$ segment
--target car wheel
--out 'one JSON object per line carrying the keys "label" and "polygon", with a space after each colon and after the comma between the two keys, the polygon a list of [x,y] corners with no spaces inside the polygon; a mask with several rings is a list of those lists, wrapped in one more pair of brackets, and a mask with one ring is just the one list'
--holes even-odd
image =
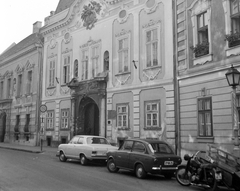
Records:
{"label": "car wheel", "polygon": [[107,164],[107,168],[109,172],[114,173],[119,171],[119,168],[117,168],[115,163],[113,159],[109,159],[111,160],[108,160]]}
{"label": "car wheel", "polygon": [[67,159],[63,152],[61,151],[59,156],[59,160],[62,162],[66,162]]}
{"label": "car wheel", "polygon": [[81,154],[80,157],[80,161],[81,165],[86,165],[87,163],[87,159],[84,154]]}
{"label": "car wheel", "polygon": [[142,179],[146,177],[147,174],[143,167],[143,165],[139,164],[136,166],[135,173],[137,177],[138,178]]}

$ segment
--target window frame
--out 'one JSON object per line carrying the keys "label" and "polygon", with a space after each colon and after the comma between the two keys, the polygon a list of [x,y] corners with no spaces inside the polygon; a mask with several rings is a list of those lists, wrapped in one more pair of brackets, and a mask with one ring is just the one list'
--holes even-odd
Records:
{"label": "window frame", "polygon": [[[88,80],[88,76],[89,62],[89,49],[82,49],[81,52],[81,56],[82,60],[81,58],[82,68],[82,80]],[[85,54],[86,53],[88,54]]]}
{"label": "window frame", "polygon": [[4,97],[4,80],[1,80],[0,83],[0,99],[3,99]]}
{"label": "window frame", "polygon": [[[152,130],[161,129],[161,100],[149,100],[144,102],[144,109],[145,129],[148,130]],[[155,123],[153,121],[154,119],[153,114],[157,114],[157,116],[155,120],[157,120],[157,124],[156,125],[152,124]],[[148,123],[148,115],[151,114],[151,123],[149,126]],[[152,107],[155,104],[157,104],[157,110],[153,110]],[[148,109],[149,104],[151,106],[151,110],[149,112]]]}
{"label": "window frame", "polygon": [[[60,129],[63,130],[68,130],[69,129],[70,115],[70,109],[68,108],[66,109],[61,109],[61,122],[60,126],[61,124]],[[67,114],[67,116],[65,116],[65,111]],[[63,123],[65,125],[63,128]],[[64,116],[63,114],[64,111]]]}
{"label": "window frame", "polygon": [[[93,78],[97,76],[99,70],[100,58],[100,45],[98,44],[96,45],[91,47],[91,53],[92,69],[92,76]],[[96,51],[94,51],[96,49],[97,49],[97,53],[96,55]],[[94,62],[95,60],[96,62],[96,63]]]}
{"label": "window frame", "polygon": [[[127,103],[123,103],[121,104],[117,104],[116,106],[117,112],[117,116],[116,125],[119,130],[125,130],[129,129],[129,104]],[[117,108],[121,108],[121,111],[122,111],[122,108],[126,107],[124,108],[126,108],[126,112],[121,112],[120,114],[119,113],[119,109]],[[124,127],[123,123],[124,125],[124,116],[126,116],[126,121],[125,119],[126,123],[125,121],[126,125]],[[121,125],[119,125],[119,116],[121,116]]]}
{"label": "window frame", "polygon": [[8,78],[7,81],[7,90],[6,94],[7,98],[10,98],[11,96],[11,88],[12,84],[11,86],[12,82],[12,78]]}
{"label": "window frame", "polygon": [[[27,95],[31,94],[32,90],[32,86],[33,76],[33,71],[31,70],[30,69],[27,73],[27,82],[26,93]],[[31,78],[29,75],[29,74],[31,74]],[[28,78],[30,77],[31,79]]]}
{"label": "window frame", "polygon": [[75,59],[74,64],[74,70],[73,74],[74,72],[74,77],[77,78],[79,77],[79,70],[78,72],[79,66],[78,61],[79,60]]}
{"label": "window frame", "polygon": [[[119,74],[126,73],[130,72],[130,57],[131,41],[130,34],[126,34],[128,35],[124,35],[118,38],[117,39],[117,54],[118,62],[117,73]],[[127,39],[127,47],[124,46],[121,50],[120,48],[120,41],[124,41],[122,40]],[[127,52],[127,63],[128,64],[124,63],[125,53],[123,52]],[[120,65],[120,53],[123,53],[121,57],[123,62]],[[125,71],[125,67],[127,68]]]}
{"label": "window frame", "polygon": [[23,78],[23,74],[19,74],[18,76],[17,83],[17,97],[20,97],[22,94],[22,87],[23,83],[22,85],[23,81],[22,82]]}
{"label": "window frame", "polygon": [[63,79],[62,81],[62,85],[65,85],[70,82],[70,73],[71,59],[71,55],[69,54],[65,54],[67,55],[63,55],[63,59],[62,70],[62,79]]}
{"label": "window frame", "polygon": [[[54,121],[55,117],[54,119],[55,113],[55,111],[53,110],[48,110],[46,114],[46,130],[53,130],[54,128]],[[52,114],[52,116],[49,116],[49,114]],[[49,124],[52,124],[52,126],[49,126]]]}
{"label": "window frame", "polygon": [[[160,25],[155,25],[157,26],[147,28],[144,32],[145,36],[145,53],[146,63],[145,65],[146,69],[153,68],[153,67],[157,67],[161,66],[160,55],[161,57],[160,42],[161,44],[160,37]],[[152,48],[152,46],[156,41],[157,43],[157,51],[156,49],[157,57],[157,63],[156,65],[152,64],[154,63],[154,58],[153,53],[154,55],[153,51],[154,52]],[[155,30],[157,30],[156,35],[157,39],[153,39],[151,38],[151,40],[149,41],[147,40],[148,32],[151,32],[151,37],[152,37],[154,37],[153,32]],[[151,53],[151,57],[150,61],[151,59],[151,63],[148,67],[148,46],[150,44]]]}
{"label": "window frame", "polygon": [[[213,137],[213,124],[212,107],[212,97],[202,97],[197,99],[197,109],[198,123],[197,121],[198,125],[198,137]],[[210,122],[211,124],[210,129],[211,127],[210,131],[211,131],[210,135],[207,135],[207,125],[206,114],[210,114]],[[203,133],[201,136],[201,131],[200,118],[200,114],[202,114],[203,118],[204,121],[202,122],[204,123],[203,126]],[[206,100],[209,100],[210,102],[210,109],[206,109],[205,106]],[[204,103],[202,105],[203,109],[201,111],[200,108],[199,103],[200,101],[204,101]]]}
{"label": "window frame", "polygon": [[50,59],[49,61],[48,72],[49,76],[48,74],[48,87],[55,87],[55,83],[56,71],[56,59]]}

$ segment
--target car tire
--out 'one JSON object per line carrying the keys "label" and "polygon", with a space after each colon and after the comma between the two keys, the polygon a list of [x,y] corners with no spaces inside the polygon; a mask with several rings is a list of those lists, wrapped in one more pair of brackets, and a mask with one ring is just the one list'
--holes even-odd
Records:
{"label": "car tire", "polygon": [[81,154],[80,157],[80,161],[81,165],[87,165],[87,159],[84,154]]}
{"label": "car tire", "polygon": [[109,159],[107,163],[107,168],[109,172],[114,173],[118,172],[119,170],[119,168],[117,168],[115,163],[113,159]]}
{"label": "car tire", "polygon": [[138,164],[135,169],[135,173],[137,178],[144,179],[145,178],[147,174],[145,170],[144,169],[143,165],[139,164]]}
{"label": "car tire", "polygon": [[59,160],[62,162],[66,162],[67,160],[67,159],[63,152],[61,151],[59,155]]}

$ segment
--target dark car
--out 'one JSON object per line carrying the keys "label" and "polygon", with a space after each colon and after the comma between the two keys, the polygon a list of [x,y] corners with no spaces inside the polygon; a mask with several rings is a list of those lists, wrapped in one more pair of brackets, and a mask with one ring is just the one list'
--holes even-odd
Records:
{"label": "dark car", "polygon": [[116,172],[120,169],[130,170],[134,172],[138,178],[146,178],[147,173],[164,175],[168,179],[173,177],[178,165],[182,163],[181,157],[174,154],[173,150],[169,144],[163,141],[147,139],[126,139],[119,149],[114,151],[109,151],[107,154],[107,167],[110,173]]}

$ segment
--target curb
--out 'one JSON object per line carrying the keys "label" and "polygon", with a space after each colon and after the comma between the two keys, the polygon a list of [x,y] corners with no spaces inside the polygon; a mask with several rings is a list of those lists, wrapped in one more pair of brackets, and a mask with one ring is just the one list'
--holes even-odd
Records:
{"label": "curb", "polygon": [[[23,149],[19,148],[15,148],[5,147],[0,146],[0,148],[12,150],[16,150],[25,152],[36,153],[42,153],[45,151],[36,151]],[[1,190],[0,189],[0,191],[1,191]]]}

